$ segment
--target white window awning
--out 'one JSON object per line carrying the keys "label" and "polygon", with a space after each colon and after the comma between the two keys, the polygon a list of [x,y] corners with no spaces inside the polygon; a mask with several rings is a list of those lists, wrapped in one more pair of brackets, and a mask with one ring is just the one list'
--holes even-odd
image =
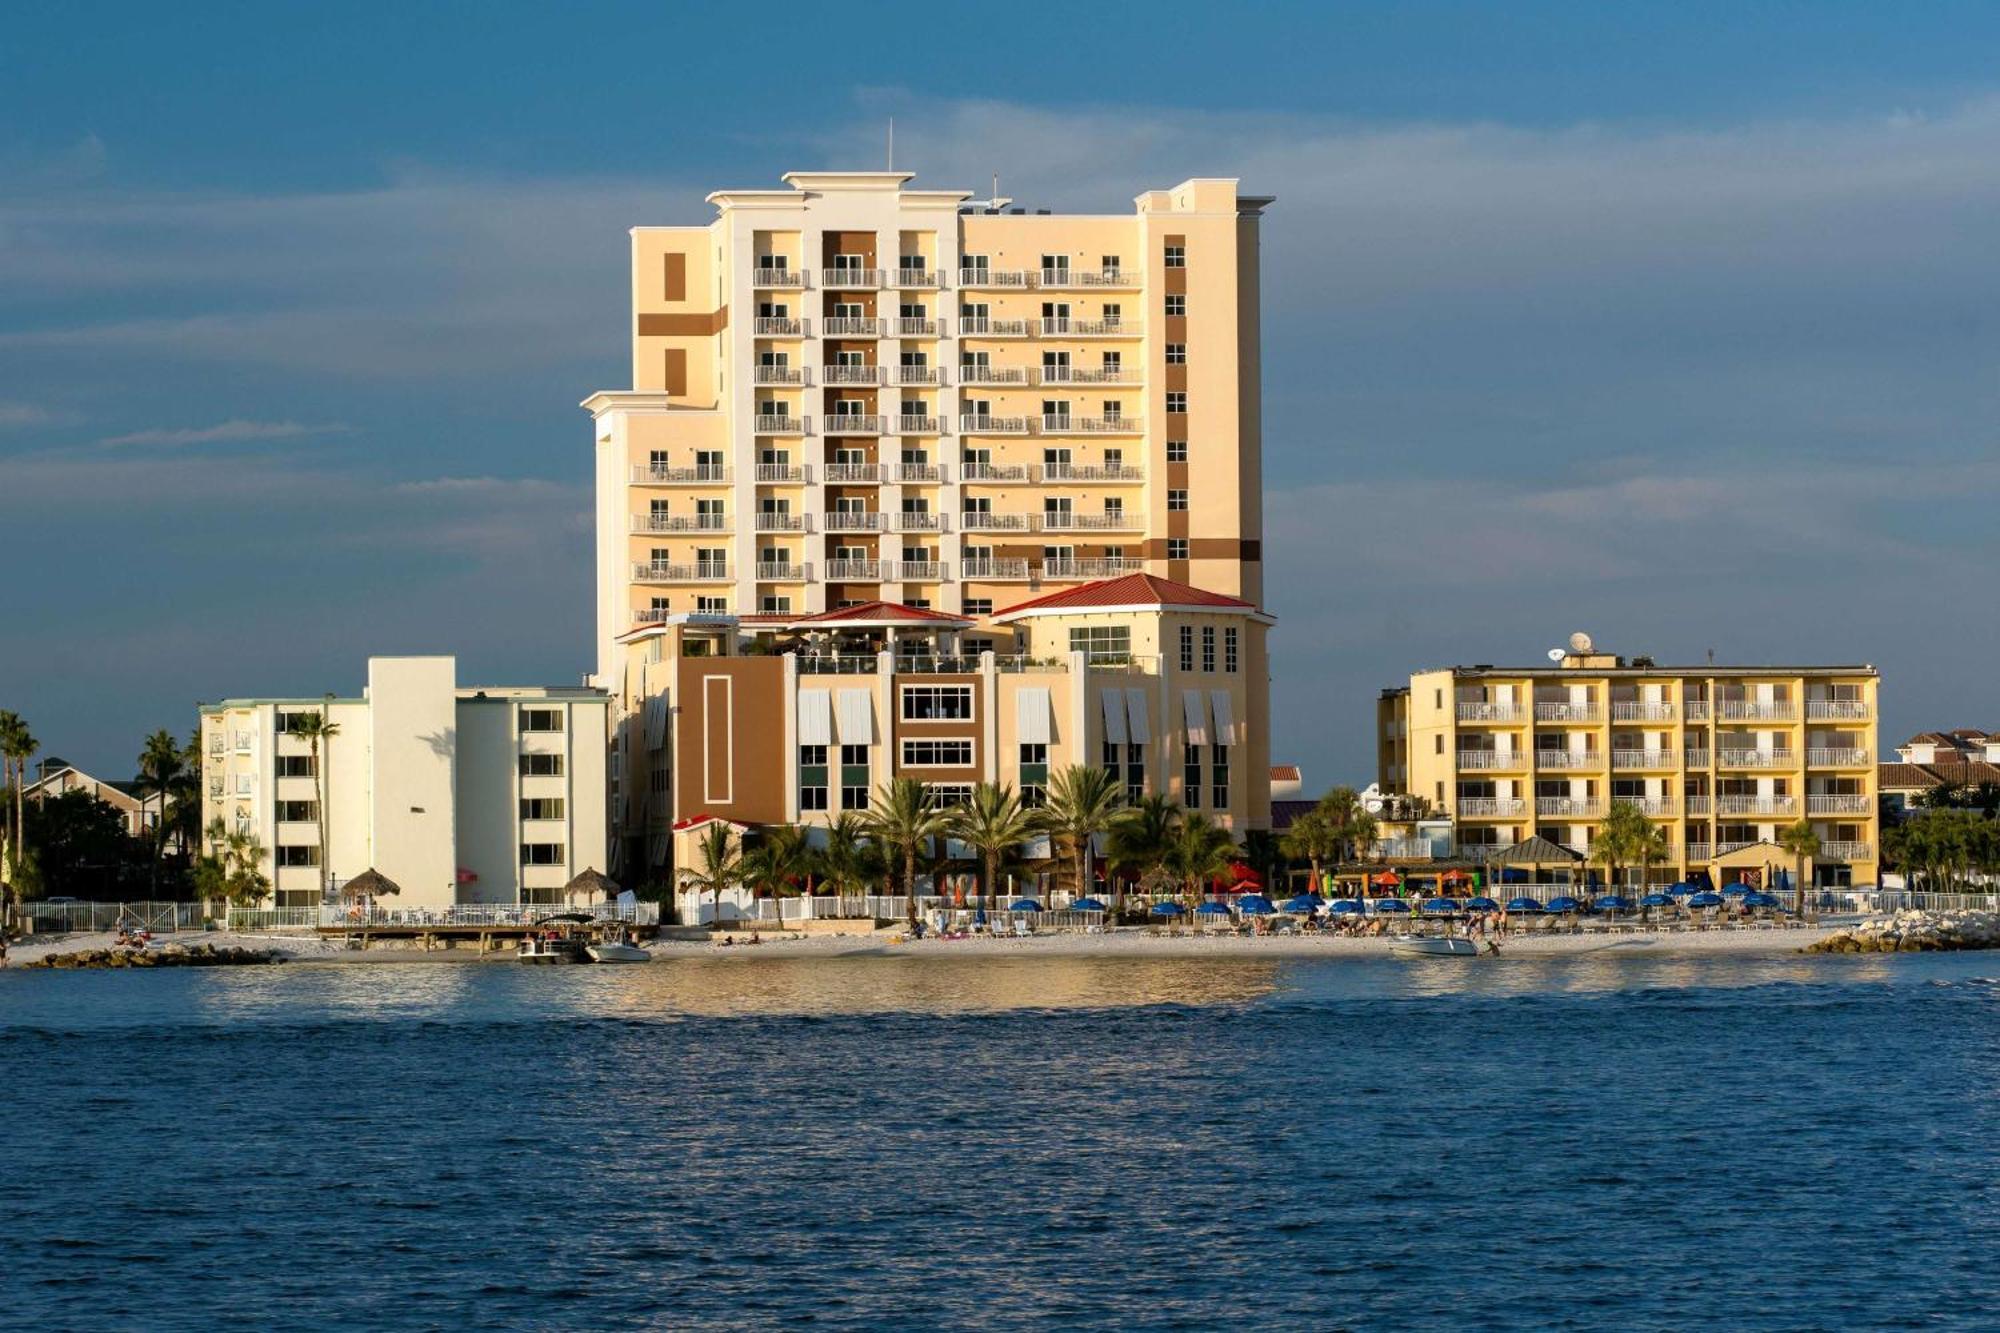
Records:
{"label": "white window awning", "polygon": [[1050,744],[1052,737],[1050,691],[1044,687],[1025,687],[1017,691],[1017,741],[1022,744]]}
{"label": "white window awning", "polygon": [[1126,711],[1122,688],[1108,687],[1100,693],[1105,743],[1122,745],[1127,744]]}
{"label": "white window awning", "polygon": [[797,741],[800,746],[833,744],[830,692],[822,689],[801,691],[798,696],[798,732]]}
{"label": "white window awning", "polygon": [[1210,692],[1210,700],[1216,735],[1214,743],[1225,746],[1233,746],[1236,742],[1231,699],[1228,690],[1216,689]]}
{"label": "white window awning", "polygon": [[1196,745],[1209,744],[1206,712],[1202,692],[1196,689],[1188,689],[1183,692],[1183,709],[1186,743]]}
{"label": "white window awning", "polygon": [[1148,692],[1142,687],[1126,687],[1125,694],[1130,743],[1144,745],[1151,742],[1148,699]]}
{"label": "white window awning", "polygon": [[873,691],[865,688],[846,688],[839,690],[838,707],[839,738],[842,744],[857,745],[872,745],[875,741],[873,699]]}

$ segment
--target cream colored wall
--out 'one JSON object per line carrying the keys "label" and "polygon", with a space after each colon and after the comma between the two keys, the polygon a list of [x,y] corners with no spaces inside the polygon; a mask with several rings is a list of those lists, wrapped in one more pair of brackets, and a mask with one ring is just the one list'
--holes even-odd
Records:
{"label": "cream colored wall", "polygon": [[444,907],[455,901],[455,758],[456,754],[455,665],[450,657],[371,658],[369,668],[371,866],[398,884],[403,894],[398,906]]}

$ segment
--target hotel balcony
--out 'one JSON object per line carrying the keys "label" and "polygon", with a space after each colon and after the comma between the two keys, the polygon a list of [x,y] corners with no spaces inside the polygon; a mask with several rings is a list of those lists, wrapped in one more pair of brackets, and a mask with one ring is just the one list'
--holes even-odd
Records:
{"label": "hotel balcony", "polygon": [[822,268],[820,277],[821,287],[829,289],[862,290],[877,289],[884,285],[885,272],[881,269],[861,268]]}
{"label": "hotel balcony", "polygon": [[1792,768],[1796,759],[1794,752],[1787,750],[1766,751],[1751,749],[1723,749],[1720,754],[1720,766],[1728,768]]}
{"label": "hotel balcony", "polygon": [[1002,559],[975,559],[960,561],[959,572],[961,580],[1024,581],[1030,577],[1029,561],[1022,559],[1006,558]]}
{"label": "hotel balcony", "polygon": [[632,515],[631,532],[638,534],[703,532],[720,533],[732,531],[731,515],[725,514],[681,514],[650,513]]}
{"label": "hotel balcony", "polygon": [[905,316],[894,317],[894,335],[901,337],[921,337],[928,338],[940,336],[939,321],[930,318]]}
{"label": "hotel balcony", "polygon": [[961,316],[959,320],[959,332],[961,336],[990,337],[1026,337],[1029,332],[1029,321],[1025,319],[997,319],[973,316]]}
{"label": "hotel balcony", "polygon": [[1065,559],[1056,558],[1043,561],[1040,568],[1041,576],[1048,579],[1100,579],[1145,571],[1146,561],[1135,557],[1086,557]]}
{"label": "hotel balcony", "polygon": [[896,365],[888,368],[888,383],[909,386],[939,386],[946,383],[942,367],[923,365]]}
{"label": "hotel balcony", "polygon": [[1042,288],[1077,288],[1136,287],[1142,284],[1142,276],[1137,270],[1109,269],[1088,270],[1065,268],[1043,268],[1038,277]]}
{"label": "hotel balcony", "polygon": [[800,338],[811,336],[810,321],[796,317],[759,316],[754,318],[753,331],[756,336],[767,337]]}
{"label": "hotel balcony", "polygon": [[1031,368],[1014,366],[995,366],[988,364],[961,364],[958,371],[960,386],[1028,386],[1035,382],[1034,373]]}
{"label": "hotel balcony", "polygon": [[885,418],[878,414],[836,413],[825,418],[823,422],[824,433],[829,436],[844,435],[880,435],[883,431]]}
{"label": "hotel balcony", "polygon": [[940,271],[920,266],[903,265],[896,272],[896,286],[903,288],[936,288],[942,285],[943,276]]}
{"label": "hotel balcony", "polygon": [[774,582],[809,582],[812,576],[810,563],[768,562],[761,562],[756,565],[756,577],[759,581]]}
{"label": "hotel balcony", "polygon": [[1080,384],[1085,385],[1118,385],[1137,386],[1143,382],[1143,377],[1136,367],[1115,366],[1094,368],[1044,365],[1038,371],[1038,381],[1044,385]]}
{"label": "hotel balcony", "polygon": [[753,286],[760,288],[803,289],[806,285],[806,273],[802,270],[795,270],[788,267],[757,267],[752,272]]}
{"label": "hotel balcony", "polygon": [[1687,813],[1691,816],[1704,816],[1710,814],[1712,807],[1712,797],[1706,794],[1697,793],[1686,796]]}
{"label": "hotel balcony", "polygon": [[1676,707],[1671,703],[1658,702],[1614,701],[1611,706],[1611,716],[1614,721],[1665,721],[1673,719]]}
{"label": "hotel balcony", "polygon": [[758,385],[779,385],[806,386],[812,383],[810,368],[785,365],[760,364],[753,368],[753,382]]}
{"label": "hotel balcony", "polygon": [[1806,704],[1806,716],[1808,720],[1866,720],[1869,715],[1869,705],[1863,700],[1808,700]]}
{"label": "hotel balcony", "polygon": [[1460,817],[1468,818],[1523,817],[1526,812],[1526,801],[1521,798],[1460,798],[1457,803],[1457,811]]}
{"label": "hotel balcony", "polygon": [[1536,720],[1581,723],[1595,723],[1601,720],[1600,708],[1594,703],[1579,704],[1563,702],[1537,702],[1533,708]]}
{"label": "hotel balcony", "polygon": [[1139,435],[1144,433],[1142,418],[1121,415],[1096,417],[1045,414],[1039,418],[1039,433],[1046,435]]}
{"label": "hotel balcony", "polygon": [[1708,721],[1712,715],[1712,708],[1708,700],[1695,699],[1687,701],[1684,706],[1685,717],[1687,721]]}
{"label": "hotel balcony", "polygon": [[1597,769],[1603,767],[1604,757],[1602,752],[1593,750],[1577,751],[1543,749],[1535,751],[1535,763],[1538,768],[1552,770],[1576,770]]}
{"label": "hotel balcony", "polygon": [[882,578],[889,581],[943,582],[948,579],[944,564],[936,561],[912,561],[905,560],[883,562]]}
{"label": "hotel balcony", "polygon": [[965,511],[960,514],[959,530],[963,532],[1027,532],[1035,529],[1035,515],[1023,512],[997,512]]}
{"label": "hotel balcony", "polygon": [[959,430],[961,434],[989,435],[1025,435],[1029,433],[1029,418],[1025,416],[998,416],[962,414],[959,419]]}
{"label": "hotel balcony", "polygon": [[883,478],[883,465],[874,463],[834,463],[823,466],[822,475],[825,484],[879,484]]}
{"label": "hotel balcony", "polygon": [[1812,815],[1851,814],[1873,814],[1877,806],[1877,798],[1864,794],[1835,794],[1831,795],[1807,795],[1807,814]]}
{"label": "hotel balcony", "polygon": [[787,483],[802,484],[809,479],[809,472],[804,466],[789,464],[756,464],[755,469],[755,480],[760,483],[783,484]]}
{"label": "hotel balcony", "polygon": [[884,530],[886,516],[879,511],[836,511],[822,514],[822,527],[824,532],[871,532]]}
{"label": "hotel balcony", "polygon": [[902,510],[890,514],[890,530],[898,532],[941,532],[945,530],[944,516],[939,512]]}
{"label": "hotel balcony", "polygon": [[1604,814],[1604,802],[1595,798],[1540,797],[1535,800],[1537,816],[1547,816],[1596,819]]}
{"label": "hotel balcony", "polygon": [[1824,861],[1875,861],[1875,850],[1872,844],[1864,841],[1830,841],[1822,840],[1818,859]]}
{"label": "hotel balcony", "polygon": [[963,463],[960,467],[959,483],[1008,484],[1026,483],[1034,480],[1033,470],[1027,464]]}
{"label": "hotel balcony", "polygon": [[1724,795],[1716,796],[1717,813],[1724,815],[1795,815],[1797,811],[1797,799],[1789,795]]}
{"label": "hotel balcony", "polygon": [[1685,861],[1689,863],[1705,863],[1711,861],[1716,853],[1716,844],[1690,841],[1685,843],[1683,847]]}
{"label": "hotel balcony", "polygon": [[880,581],[881,562],[875,559],[861,558],[841,558],[827,561],[825,577],[829,582],[846,581]]}
{"label": "hotel balcony", "polygon": [[755,516],[755,530],[761,532],[809,532],[809,515],[778,511],[760,511]]}
{"label": "hotel balcony", "polygon": [[1724,721],[1794,721],[1797,717],[1796,707],[1789,701],[1762,702],[1751,700],[1725,700],[1720,703],[1718,716]]}
{"label": "hotel balcony", "polygon": [[1612,768],[1620,770],[1634,770],[1673,769],[1677,767],[1676,757],[1672,751],[1662,750],[1636,750],[1621,749],[1612,751]]}
{"label": "hotel balcony", "polygon": [[1519,723],[1527,720],[1528,710],[1522,705],[1513,703],[1460,701],[1456,705],[1456,719],[1461,722],[1486,723]]}
{"label": "hotel balcony", "polygon": [[1807,764],[1814,767],[1865,767],[1871,765],[1872,757],[1868,749],[1854,747],[1816,747],[1807,750]]}
{"label": "hotel balcony", "polygon": [[942,470],[939,465],[926,463],[898,463],[890,465],[892,479],[899,484],[938,484],[942,478]]}
{"label": "hotel balcony", "polygon": [[875,365],[828,365],[822,371],[822,382],[827,386],[846,385],[873,386],[883,381],[883,368]]}
{"label": "hotel balcony", "polygon": [[1051,463],[1042,466],[1042,479],[1047,482],[1057,482],[1139,484],[1145,481],[1144,469],[1138,466],[1122,464],[1100,465],[1089,465],[1069,463]]}
{"label": "hotel balcony", "polygon": [[730,565],[725,561],[698,561],[685,563],[661,562],[640,562],[633,565],[632,581],[639,583],[719,583],[733,581]]}
{"label": "hotel balcony", "polygon": [[894,433],[906,435],[935,435],[941,433],[942,423],[940,417],[923,415],[909,415],[894,417]]}
{"label": "hotel balcony", "polygon": [[1038,320],[1039,334],[1043,337],[1112,337],[1135,338],[1143,336],[1143,327],[1140,321],[1119,318],[1103,319],[1087,319],[1068,317],[1052,317]]}
{"label": "hotel balcony", "polygon": [[730,466],[716,464],[684,466],[663,464],[641,464],[631,467],[631,481],[638,484],[730,484],[733,478]]}
{"label": "hotel balcony", "polygon": [[1517,750],[1502,751],[1494,750],[1459,750],[1457,754],[1457,768],[1464,770],[1518,770],[1526,767],[1528,762],[1527,751]]}
{"label": "hotel balcony", "polygon": [[851,337],[871,338],[885,336],[887,321],[876,317],[860,316],[827,316],[822,321],[823,336],[832,338]]}
{"label": "hotel balcony", "polygon": [[1684,750],[1683,758],[1685,767],[1689,769],[1705,769],[1711,766],[1712,752],[1706,749],[1691,749]]}
{"label": "hotel balcony", "polygon": [[1038,274],[1024,270],[992,270],[984,268],[960,268],[958,282],[961,288],[976,289],[1031,289],[1036,285]]}
{"label": "hotel balcony", "polygon": [[1140,529],[1143,525],[1140,516],[1121,512],[1083,513],[1045,510],[1040,517],[1042,530],[1051,532],[1107,530],[1123,531]]}
{"label": "hotel balcony", "polygon": [[1670,797],[1615,797],[1614,800],[1633,806],[1641,813],[1650,817],[1670,816],[1675,813],[1675,800]]}
{"label": "hotel balcony", "polygon": [[801,435],[811,433],[810,419],[782,414],[758,414],[754,417],[753,428],[755,433],[769,435]]}

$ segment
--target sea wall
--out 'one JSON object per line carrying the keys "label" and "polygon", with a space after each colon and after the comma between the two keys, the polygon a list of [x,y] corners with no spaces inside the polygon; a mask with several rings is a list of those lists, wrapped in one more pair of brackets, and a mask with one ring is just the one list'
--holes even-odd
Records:
{"label": "sea wall", "polygon": [[1931,911],[1910,909],[1871,919],[1820,940],[1803,951],[1811,953],[1890,953],[2000,948],[2000,913],[1988,911]]}
{"label": "sea wall", "polygon": [[206,945],[187,947],[170,945],[144,949],[115,948],[49,955],[21,965],[28,968],[66,969],[189,967],[227,966],[278,963],[285,960],[278,952]]}

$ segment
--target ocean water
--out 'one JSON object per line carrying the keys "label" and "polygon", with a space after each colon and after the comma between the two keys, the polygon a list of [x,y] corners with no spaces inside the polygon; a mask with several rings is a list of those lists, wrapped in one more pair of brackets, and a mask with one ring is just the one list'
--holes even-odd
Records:
{"label": "ocean water", "polygon": [[1875,958],[1587,958],[1459,962],[724,958],[620,969],[444,964],[0,976],[0,1328],[1118,1328],[1995,1328],[2000,1311],[2000,955]]}

